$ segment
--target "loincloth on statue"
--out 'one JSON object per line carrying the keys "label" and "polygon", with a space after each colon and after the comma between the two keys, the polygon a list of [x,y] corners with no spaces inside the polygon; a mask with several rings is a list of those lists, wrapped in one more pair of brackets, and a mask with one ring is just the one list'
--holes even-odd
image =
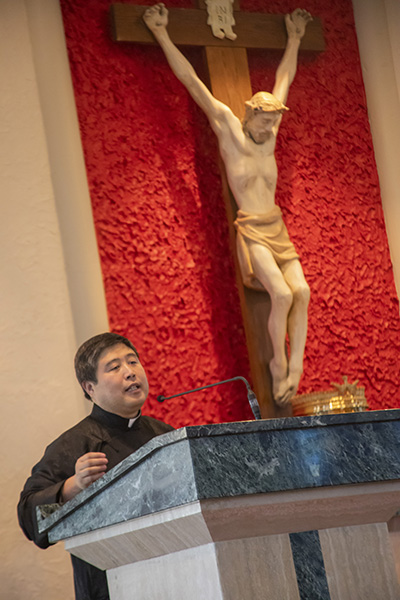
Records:
{"label": "loincloth on statue", "polygon": [[243,211],[239,210],[234,224],[237,232],[237,246],[238,258],[241,270],[244,285],[252,289],[261,291],[265,289],[254,274],[250,256],[249,245],[253,242],[261,245],[265,247],[270,251],[279,267],[288,262],[299,257],[290,239],[285,225],[282,218],[282,214],[279,207],[275,206],[273,210],[265,214],[250,214]]}

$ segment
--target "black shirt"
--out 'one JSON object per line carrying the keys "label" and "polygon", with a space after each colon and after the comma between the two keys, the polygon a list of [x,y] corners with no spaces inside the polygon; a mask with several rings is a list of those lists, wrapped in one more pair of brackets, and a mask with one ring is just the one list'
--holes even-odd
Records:
{"label": "black shirt", "polygon": [[[38,505],[56,503],[60,501],[60,493],[65,480],[74,475],[76,459],[89,452],[104,452],[108,460],[107,470],[112,468],[154,437],[173,430],[171,426],[147,416],[140,416],[129,429],[129,420],[106,411],[94,404],[92,414],[64,433],[47,447],[41,460],[33,467],[31,476],[27,481],[21,494],[18,509],[19,522],[26,536],[41,548],[46,548],[50,545],[46,534],[38,534],[35,509]],[[105,573],[72,555],[76,600],[105,600],[109,598]]]}

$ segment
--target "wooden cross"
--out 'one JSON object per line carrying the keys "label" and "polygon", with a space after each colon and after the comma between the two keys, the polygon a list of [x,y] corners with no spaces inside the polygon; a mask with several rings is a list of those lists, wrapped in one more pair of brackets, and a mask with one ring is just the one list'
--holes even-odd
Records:
{"label": "wooden cross", "polygon": [[[204,0],[200,0],[200,9],[168,9],[169,13],[168,33],[175,45],[204,46],[209,78],[209,86],[214,96],[228,106],[241,119],[244,115],[244,103],[252,97],[253,93],[251,87],[246,48],[282,49],[286,47],[287,37],[286,28],[283,15],[238,12],[238,0],[234,4],[235,32],[238,38],[234,41],[216,38],[207,24],[207,17]],[[281,408],[274,403],[272,395],[272,384],[268,365],[273,355],[271,343],[267,335],[270,306],[269,295],[265,292],[253,291],[243,286],[240,268],[234,250],[236,276],[241,306],[253,384],[260,406],[262,418],[287,416],[291,414],[291,407]],[[154,37],[143,22],[142,17],[148,6],[139,6],[127,4],[112,4],[111,9],[112,34],[115,41],[155,44]],[[319,18],[315,18],[307,26],[305,34],[301,41],[301,50],[323,51],[325,47],[321,24]],[[234,223],[237,209],[235,201],[228,187],[224,166],[220,160],[224,199],[229,225],[231,248],[236,249]]]}

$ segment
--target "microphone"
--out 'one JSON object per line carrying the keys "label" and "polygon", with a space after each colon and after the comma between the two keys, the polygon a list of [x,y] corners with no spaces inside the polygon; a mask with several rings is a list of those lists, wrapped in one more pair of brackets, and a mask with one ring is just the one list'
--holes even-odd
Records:
{"label": "microphone", "polygon": [[243,376],[237,376],[230,379],[203,386],[195,389],[193,389],[180,393],[167,397],[160,395],[157,397],[157,401],[161,403],[167,400],[180,396],[199,391],[219,385],[234,381],[239,380],[243,381],[246,386],[247,390],[247,397],[255,419],[260,421],[261,417],[260,410],[258,402],[255,394],[252,390],[249,383]]}

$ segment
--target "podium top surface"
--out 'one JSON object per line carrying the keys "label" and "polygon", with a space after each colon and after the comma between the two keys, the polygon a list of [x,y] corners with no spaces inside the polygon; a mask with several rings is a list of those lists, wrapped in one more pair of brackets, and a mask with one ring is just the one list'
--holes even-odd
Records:
{"label": "podium top surface", "polygon": [[195,501],[244,495],[354,484],[400,480],[400,410],[383,410],[358,413],[250,421],[184,427],[155,438],[124,460],[76,497],[45,518],[38,514],[39,532],[47,531],[52,542],[96,529]]}

